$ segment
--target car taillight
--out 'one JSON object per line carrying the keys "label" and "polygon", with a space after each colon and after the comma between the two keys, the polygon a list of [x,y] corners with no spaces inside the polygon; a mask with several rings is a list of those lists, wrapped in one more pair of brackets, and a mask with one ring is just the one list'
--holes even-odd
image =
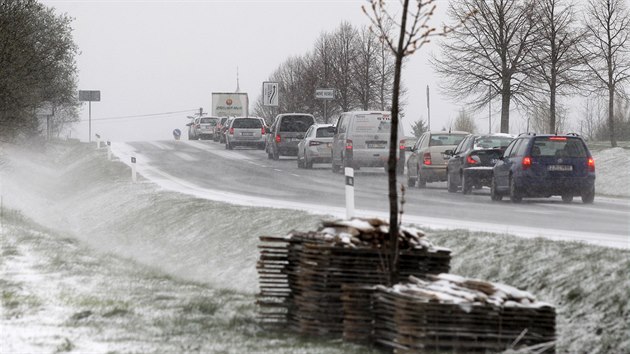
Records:
{"label": "car taillight", "polygon": [[527,169],[531,167],[532,162],[531,157],[527,156],[525,157],[524,157],[522,161],[522,165],[523,169]]}
{"label": "car taillight", "polygon": [[401,150],[405,150],[405,140],[401,140],[400,142],[399,149]]}
{"label": "car taillight", "polygon": [[275,137],[275,139],[276,143],[280,143],[281,141],[281,137],[278,133]]}
{"label": "car taillight", "polygon": [[468,155],[466,159],[467,163],[470,164],[475,164],[478,162],[471,157],[473,156]]}
{"label": "car taillight", "polygon": [[352,140],[348,139],[346,141],[345,149],[348,150],[352,150],[353,148],[353,144]]}
{"label": "car taillight", "polygon": [[431,165],[432,163],[431,156],[430,152],[425,152],[423,155],[423,164],[426,165]]}
{"label": "car taillight", "polygon": [[317,141],[310,141],[309,144],[309,146],[317,146],[322,144],[321,142]]}
{"label": "car taillight", "polygon": [[587,163],[589,172],[595,172],[595,165],[594,158],[590,157],[589,157]]}
{"label": "car taillight", "polygon": [[234,128],[230,128],[229,130],[229,134],[232,135],[234,135]]}
{"label": "car taillight", "polygon": [[261,135],[265,135],[266,133],[265,128],[263,127],[261,127]]}

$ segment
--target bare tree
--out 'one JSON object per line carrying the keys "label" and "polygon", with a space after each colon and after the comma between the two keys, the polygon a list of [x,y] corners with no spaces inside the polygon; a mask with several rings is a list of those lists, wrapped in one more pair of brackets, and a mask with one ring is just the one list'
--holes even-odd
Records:
{"label": "bare tree", "polygon": [[620,92],[620,86],[630,78],[630,50],[629,46],[630,30],[630,13],[626,7],[623,0],[590,0],[587,7],[586,27],[588,35],[583,44],[579,46],[581,54],[593,80],[593,89],[608,92],[608,130],[611,147],[617,147],[615,124],[614,102],[616,94]]}
{"label": "bare tree", "polygon": [[542,102],[535,103],[526,110],[528,122],[528,131],[539,133],[545,133],[549,128],[551,119],[552,120],[553,118],[556,129],[561,130],[565,130],[568,111],[561,105],[558,105],[554,110],[555,118],[551,117],[550,103],[547,101],[540,101]]}
{"label": "bare tree", "polygon": [[356,50],[355,43],[358,37],[356,29],[348,22],[344,22],[339,27],[332,35],[332,78],[332,82],[336,91],[336,101],[342,111],[349,111],[353,109],[357,106],[354,97],[352,87],[354,79],[352,73],[352,67],[354,59],[356,56]]}
{"label": "bare tree", "polygon": [[590,140],[594,138],[596,133],[597,128],[602,124],[602,118],[605,114],[603,105],[602,101],[600,97],[594,97],[586,99],[582,112],[582,117],[579,122],[580,126],[580,134],[584,136]]}
{"label": "bare tree", "polygon": [[353,61],[353,75],[354,79],[351,87],[360,106],[360,108],[366,111],[372,107],[375,100],[377,77],[376,69],[374,63],[377,60],[379,43],[378,39],[368,27],[362,27],[358,32],[355,50],[356,54]]}
{"label": "bare tree", "polygon": [[[476,11],[476,15],[462,25],[446,40],[441,43],[441,56],[433,58],[432,62],[441,76],[446,79],[442,88],[454,98],[471,97],[468,106],[474,109],[485,107],[489,101],[499,96],[501,100],[501,115],[500,132],[509,133],[510,127],[510,105],[513,100],[518,104],[530,101],[533,93],[528,74],[532,64],[531,52],[537,39],[533,18],[534,3],[530,0],[464,0],[450,3],[449,16],[456,21],[463,21],[471,12]],[[488,96],[488,87],[492,89]]]}
{"label": "bare tree", "polygon": [[463,131],[471,133],[475,133],[477,130],[476,124],[473,118],[465,109],[461,109],[458,114],[453,125],[453,129],[459,131]]}
{"label": "bare tree", "polygon": [[[362,9],[372,22],[372,29],[394,54],[395,60],[395,68],[393,84],[391,116],[392,117],[388,165],[388,179],[390,220],[388,260],[389,274],[388,283],[391,285],[397,281],[398,275],[398,243],[399,221],[398,214],[399,210],[396,180],[399,118],[400,108],[399,104],[403,58],[411,55],[425,44],[429,43],[430,37],[444,34],[450,30],[446,28],[442,32],[438,33],[435,28],[429,26],[429,22],[434,14],[435,6],[435,0],[416,0],[411,8],[408,0],[401,1],[400,21],[396,22],[386,7],[384,0],[370,0],[371,15],[364,5]],[[388,23],[397,23],[398,31],[397,37],[391,36],[387,28]]]}
{"label": "bare tree", "polygon": [[536,0],[536,5],[539,28],[540,40],[532,54],[536,65],[532,65],[532,71],[536,77],[544,83],[544,90],[548,97],[542,102],[548,102],[549,113],[544,115],[539,114],[535,116],[544,116],[548,126],[537,131],[541,132],[554,133],[558,131],[556,115],[557,105],[557,96],[568,93],[569,89],[577,87],[582,81],[577,71],[582,62],[577,46],[584,37],[584,33],[575,26],[576,19],[572,4],[566,4],[567,0]]}

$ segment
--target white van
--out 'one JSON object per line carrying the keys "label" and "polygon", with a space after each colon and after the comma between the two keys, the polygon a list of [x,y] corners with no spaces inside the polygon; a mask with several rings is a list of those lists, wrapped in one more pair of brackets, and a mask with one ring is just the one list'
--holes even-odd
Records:
{"label": "white van", "polygon": [[[342,167],[352,167],[356,169],[363,167],[384,167],[386,171],[389,154],[389,146],[391,130],[391,112],[382,112],[357,111],[342,113],[337,121],[332,146],[332,172],[339,172]],[[398,147],[403,146],[404,138],[402,127],[399,121],[398,138]],[[402,174],[404,167],[404,161],[399,161],[397,173]],[[397,148],[397,158],[401,158],[401,151]]]}

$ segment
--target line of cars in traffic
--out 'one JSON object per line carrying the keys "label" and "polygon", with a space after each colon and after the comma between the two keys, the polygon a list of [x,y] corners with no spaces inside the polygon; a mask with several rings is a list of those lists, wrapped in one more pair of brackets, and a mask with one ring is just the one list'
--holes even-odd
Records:
{"label": "line of cars in traffic", "polygon": [[[473,189],[490,188],[491,200],[498,201],[507,195],[512,202],[518,203],[525,197],[548,197],[559,194],[564,202],[571,202],[575,196],[580,196],[584,203],[592,203],[594,199],[595,162],[584,140],[576,134],[555,135],[526,133],[515,136],[507,134],[472,134],[462,131],[425,132],[412,144],[406,142],[399,125],[396,155],[398,161],[396,174],[403,175],[406,166],[407,182],[410,187],[424,188],[428,182],[446,182],[448,192],[454,193],[461,189],[463,194],[470,194]],[[334,125],[317,123],[312,115],[304,113],[279,114],[268,128],[263,118],[254,117],[207,118],[217,123],[205,122],[199,117],[199,125],[191,136],[208,137],[225,144],[226,150],[238,146],[251,146],[265,150],[269,159],[278,160],[280,156],[297,156],[297,168],[312,168],[314,163],[328,163],[334,173],[342,172],[343,167],[383,167],[387,170],[390,143],[391,119],[389,112],[356,111],[342,113]]]}

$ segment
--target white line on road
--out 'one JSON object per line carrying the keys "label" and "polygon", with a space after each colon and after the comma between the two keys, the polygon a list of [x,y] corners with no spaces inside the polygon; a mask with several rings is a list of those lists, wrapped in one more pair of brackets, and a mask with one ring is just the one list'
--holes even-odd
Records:
{"label": "white line on road", "polygon": [[290,175],[297,177],[302,177],[300,175],[294,174],[293,173]]}
{"label": "white line on road", "polygon": [[282,172],[282,170],[280,169],[275,169],[274,167],[274,171]]}

